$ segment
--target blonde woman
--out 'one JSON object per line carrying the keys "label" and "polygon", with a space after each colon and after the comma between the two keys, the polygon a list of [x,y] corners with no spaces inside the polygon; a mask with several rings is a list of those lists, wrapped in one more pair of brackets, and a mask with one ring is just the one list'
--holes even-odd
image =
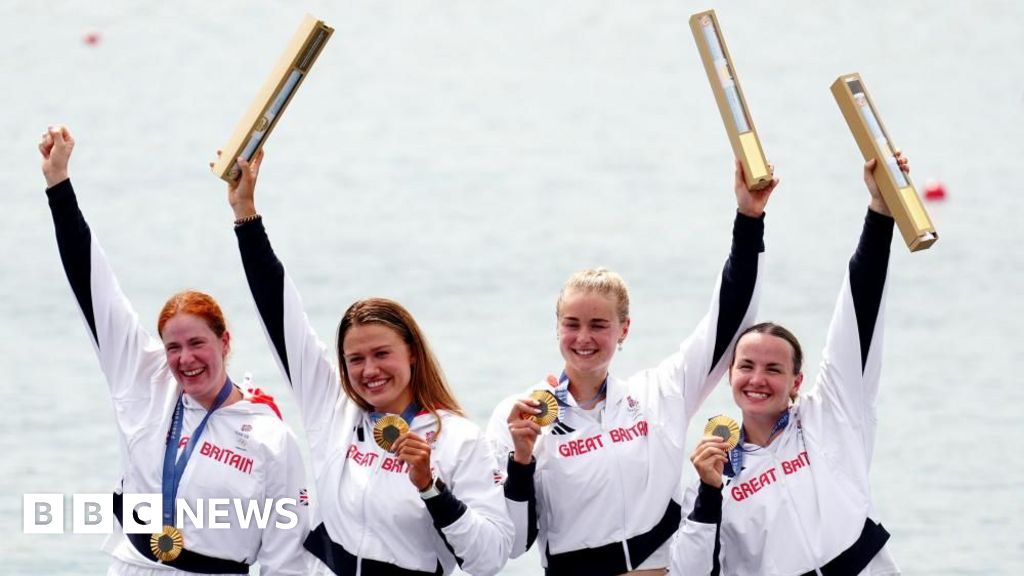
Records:
{"label": "blonde woman", "polygon": [[625,343],[630,331],[629,300],[625,283],[619,275],[600,267],[579,272],[568,279],[556,302],[556,321],[559,349],[565,362],[560,377],[541,382],[527,391],[548,390],[556,396],[558,420],[543,428],[529,417],[540,411],[538,402],[520,395],[506,400],[495,409],[488,431],[507,477],[504,487],[508,508],[517,528],[513,556],[521,555],[537,540],[545,573],[550,576],[585,574],[594,576],[636,573],[664,574],[669,564],[669,540],[679,525],[681,504],[674,498],[685,459],[682,453],[689,421],[725,371],[736,334],[751,323],[756,312],[761,264],[764,207],[778,180],[758,192],[748,189],[737,161],[734,188],[737,200],[732,249],[711,297],[708,313],[676,351],[655,367],[623,379],[609,374],[615,352]]}

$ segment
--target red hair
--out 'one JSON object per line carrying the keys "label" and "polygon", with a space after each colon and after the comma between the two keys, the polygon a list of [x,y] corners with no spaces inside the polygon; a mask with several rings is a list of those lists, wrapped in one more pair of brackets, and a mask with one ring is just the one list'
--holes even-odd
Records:
{"label": "red hair", "polygon": [[192,290],[185,290],[170,297],[163,307],[158,317],[158,333],[162,338],[162,332],[166,324],[171,318],[180,313],[189,314],[203,319],[219,339],[226,331],[226,322],[222,310],[214,298],[205,293]]}

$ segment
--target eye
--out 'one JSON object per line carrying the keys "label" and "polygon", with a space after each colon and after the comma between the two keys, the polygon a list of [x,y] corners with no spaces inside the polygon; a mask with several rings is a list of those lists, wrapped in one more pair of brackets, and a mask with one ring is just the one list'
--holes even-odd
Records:
{"label": "eye", "polygon": [[350,366],[355,365],[362,363],[364,357],[360,356],[352,356],[348,358],[347,357],[346,361]]}
{"label": "eye", "polygon": [[171,353],[180,351],[180,345],[176,344],[170,344],[165,346],[165,351]]}
{"label": "eye", "polygon": [[390,355],[390,351],[379,351],[375,353],[375,357],[383,359],[388,357]]}

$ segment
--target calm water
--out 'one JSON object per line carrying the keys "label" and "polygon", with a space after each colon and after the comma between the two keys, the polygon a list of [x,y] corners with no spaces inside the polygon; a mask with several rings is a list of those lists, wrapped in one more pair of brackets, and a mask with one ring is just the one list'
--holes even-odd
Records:
{"label": "calm water", "polygon": [[[381,3],[275,2],[8,2],[0,26],[0,65],[6,113],[0,115],[2,272],[0,279],[1,382],[0,570],[12,574],[97,574],[107,566],[98,537],[21,535],[21,496],[28,492],[108,492],[118,474],[113,419],[106,389],[58,261],[35,148],[39,133],[51,122],[66,121],[79,137],[71,171],[84,209],[140,315],[151,319],[170,292],[196,286],[221,298],[235,334],[231,372],[252,371],[259,383],[277,394],[288,421],[299,421],[267,350],[241,272],[222,184],[205,167],[223,144],[306,10],[328,21],[337,31],[271,140],[257,194],[274,243],[303,294],[316,329],[329,338],[344,307],[357,297],[382,294],[407,303],[429,334],[454,386],[476,421],[483,424],[498,399],[561,367],[554,336],[553,302],[563,279],[577,268],[601,264],[620,270],[631,283],[634,331],[612,369],[623,375],[655,363],[671,352],[699,319],[728,246],[733,206],[730,150],[687,24],[689,14],[711,5],[718,11],[765,148],[783,181],[769,207],[767,242],[770,258],[760,316],[789,324],[801,337],[814,367],[838,287],[866,206],[858,152],[827,87],[839,74],[860,71],[894,139],[911,156],[915,181],[942,180],[951,194],[947,202],[928,206],[942,239],[932,250],[912,255],[894,245],[874,487],[878,513],[893,534],[891,547],[907,574],[1019,574],[1024,572],[1024,459],[1012,444],[1024,431],[1020,416],[1024,271],[1016,226],[1021,213],[1024,5],[1018,2],[850,2],[504,1],[446,0]],[[717,391],[702,413],[735,412],[726,389]],[[507,575],[538,574],[534,554],[509,564]],[[101,34],[96,47],[82,42],[90,30]]]}

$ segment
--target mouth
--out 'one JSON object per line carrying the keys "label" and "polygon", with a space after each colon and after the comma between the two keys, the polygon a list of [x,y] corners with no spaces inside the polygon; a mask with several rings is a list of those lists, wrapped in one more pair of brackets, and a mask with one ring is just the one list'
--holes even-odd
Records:
{"label": "mouth", "polygon": [[754,401],[764,401],[768,399],[771,395],[764,392],[759,392],[747,390],[742,392],[745,397]]}
{"label": "mouth", "polygon": [[594,355],[597,353],[597,349],[577,349],[573,348],[575,349],[571,349],[574,354],[578,356],[586,358]]}
{"label": "mouth", "polygon": [[363,386],[368,390],[372,391],[377,390],[383,387],[390,380],[386,378],[380,378],[375,380],[367,381],[363,382]]}
{"label": "mouth", "polygon": [[183,376],[190,378],[198,376],[206,371],[206,367],[197,368],[192,370],[182,370],[181,372]]}

